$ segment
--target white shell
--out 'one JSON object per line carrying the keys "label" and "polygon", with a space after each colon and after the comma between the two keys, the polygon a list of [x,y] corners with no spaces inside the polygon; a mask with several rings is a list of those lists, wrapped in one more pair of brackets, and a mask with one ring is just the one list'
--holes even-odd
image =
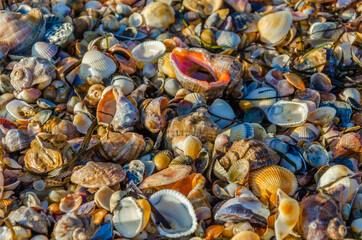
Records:
{"label": "white shell", "polygon": [[92,121],[86,114],[82,113],[77,113],[74,117],[73,123],[76,127],[79,133],[86,134],[88,130],[92,123]]}
{"label": "white shell", "polygon": [[233,49],[237,49],[241,41],[240,37],[236,33],[228,31],[218,31],[216,34],[216,42],[218,46],[226,47],[229,48]]}
{"label": "white shell", "polygon": [[100,52],[96,50],[92,50],[87,52],[86,52],[83,58],[79,71],[80,75],[83,79],[87,79],[87,77],[97,75],[101,76],[103,79],[108,77],[116,71],[117,67],[113,60]]}
{"label": "white shell", "polygon": [[260,87],[250,92],[245,98],[246,100],[253,99],[259,99],[257,100],[250,100],[249,102],[254,106],[262,108],[262,110],[266,113],[271,105],[273,105],[276,101],[277,91],[274,89],[270,87]]}
{"label": "white shell", "polygon": [[15,118],[22,121],[29,121],[34,117],[24,118],[20,113],[22,108],[24,107],[28,107],[32,109],[32,108],[30,105],[23,101],[19,100],[14,100],[10,102],[6,105],[6,107],[7,111]]}
{"label": "white shell", "polygon": [[317,189],[323,188],[331,183],[336,182],[339,178],[350,176],[354,174],[350,169],[343,165],[335,165],[331,167],[322,175],[317,184]]}
{"label": "white shell", "polygon": [[163,55],[165,53],[166,49],[165,45],[162,42],[158,41],[145,41],[147,42],[143,42],[135,47],[132,51],[132,54],[135,60],[138,67],[141,68],[148,62],[150,62],[154,64],[156,64],[159,57]]}
{"label": "white shell", "polygon": [[141,26],[144,20],[143,21],[143,16],[139,13],[137,12],[132,13],[129,17],[128,22],[129,20],[129,26],[132,27],[137,27]]}
{"label": "white shell", "polygon": [[102,8],[102,4],[100,2],[96,1],[89,1],[85,3],[84,7],[85,11],[87,9],[91,9],[100,10]]}
{"label": "white shell", "polygon": [[160,225],[157,228],[160,234],[166,237],[171,238],[178,238],[192,234],[196,230],[197,226],[197,220],[195,212],[192,205],[188,199],[182,194],[177,191],[173,190],[165,189],[167,190],[161,190],[157,192],[150,196],[149,201],[166,219],[172,227],[171,229],[167,229]]}
{"label": "white shell", "polygon": [[134,89],[134,84],[132,80],[128,77],[123,75],[118,75],[112,78],[112,85],[115,86],[119,86],[124,93],[125,95],[129,95]]}
{"label": "white shell", "polygon": [[33,57],[37,57],[44,58],[49,60],[53,58],[56,54],[58,50],[58,47],[54,45],[44,42],[36,42],[32,47],[32,55]]}
{"label": "white shell", "polygon": [[236,116],[233,110],[229,104],[225,101],[221,99],[216,99],[209,108],[208,112],[209,111],[212,115],[211,116],[211,120],[213,120],[220,128],[224,128],[233,124],[233,121],[224,120],[220,118],[219,118],[215,116],[220,116],[220,117],[229,119],[234,120],[234,119]]}
{"label": "white shell", "polygon": [[268,112],[267,117],[270,122],[279,126],[286,127],[293,127],[301,125],[306,121],[308,114],[308,108],[306,104],[304,103],[300,103],[289,101],[285,101],[281,100],[276,103],[270,108]]}

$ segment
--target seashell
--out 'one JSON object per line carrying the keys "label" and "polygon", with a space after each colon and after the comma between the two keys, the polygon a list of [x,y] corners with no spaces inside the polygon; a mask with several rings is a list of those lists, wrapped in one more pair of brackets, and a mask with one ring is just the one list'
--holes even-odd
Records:
{"label": "seashell", "polygon": [[205,234],[207,239],[217,239],[223,232],[225,228],[224,226],[220,225],[211,225],[205,229]]}
{"label": "seashell", "polygon": [[276,102],[277,92],[273,88],[269,87],[261,87],[256,89],[251,92],[245,97],[253,106],[261,108],[266,114],[267,112],[271,105],[272,105]]}
{"label": "seashell", "polygon": [[105,88],[103,85],[99,84],[94,84],[89,88],[86,96],[84,100],[86,105],[91,108],[95,108],[100,100],[101,100],[102,94]]}
{"label": "seashell", "polygon": [[77,113],[74,117],[73,123],[77,130],[79,132],[83,134],[87,134],[88,130],[90,127],[92,123],[92,121],[88,116],[87,114],[81,113]]}
{"label": "seashell", "polygon": [[14,65],[14,67],[10,75],[11,79],[11,83],[14,88],[19,91],[33,87],[42,90],[51,84],[52,80],[56,77],[56,69],[48,60],[40,58],[30,57],[28,58],[24,58]]}
{"label": "seashell", "polygon": [[116,75],[112,77],[112,85],[115,86],[119,86],[122,92],[124,92],[125,95],[129,95],[134,89],[135,87],[134,83],[132,79],[124,75]]}
{"label": "seashell", "polygon": [[180,155],[176,157],[171,161],[169,165],[171,166],[172,165],[189,165],[193,164],[194,161],[193,160],[190,156],[186,155]]}
{"label": "seashell", "polygon": [[161,170],[167,168],[173,157],[172,154],[172,152],[167,150],[163,150],[165,151],[161,151],[154,156],[153,161],[156,168],[156,170],[160,171]]}
{"label": "seashell", "polygon": [[147,42],[143,42],[135,47],[132,51],[132,55],[134,58],[136,62],[137,68],[142,69],[146,63],[150,62],[151,63],[156,64],[159,58],[165,53],[166,49],[165,45],[161,42],[157,41],[145,41]]}
{"label": "seashell", "polygon": [[158,72],[158,71],[155,66],[155,65],[149,62],[145,64],[143,68],[143,75],[148,78],[151,78],[155,76]]}
{"label": "seashell", "polygon": [[139,186],[140,190],[145,189],[154,188],[158,190],[167,188],[171,188],[175,183],[184,178],[191,172],[191,166],[185,165],[172,165],[144,179],[142,183]]}
{"label": "seashell", "polygon": [[43,191],[45,189],[46,185],[44,181],[42,180],[36,180],[38,181],[34,181],[33,184],[33,188],[38,191]]}
{"label": "seashell", "polygon": [[3,145],[5,149],[6,150],[10,152],[14,152],[22,150],[30,146],[31,140],[29,136],[26,132],[18,130],[19,129],[9,129],[4,138],[2,139]]}
{"label": "seashell", "polygon": [[[233,110],[229,104],[225,101],[221,99],[216,99],[211,105],[208,110],[208,111],[211,115],[211,120],[212,120],[221,128],[225,128],[230,126],[234,124],[234,120],[236,116]],[[226,120],[223,118],[230,119],[230,121]],[[217,117],[220,116],[221,118]]]}
{"label": "seashell", "polygon": [[226,3],[233,7],[233,9],[237,12],[250,12],[251,10],[251,6],[249,2],[244,0],[227,0]]}
{"label": "seashell", "polygon": [[197,138],[191,135],[189,135],[184,141],[184,147],[183,152],[184,154],[189,156],[193,159],[195,160],[198,156],[202,148],[202,144],[200,140]]}
{"label": "seashell", "polygon": [[362,218],[361,218],[354,220],[351,224],[351,229],[353,232],[357,237],[357,238],[361,238],[362,231],[361,227],[362,223]]}
{"label": "seashell", "polygon": [[221,46],[225,48],[237,49],[241,41],[240,37],[235,33],[234,32],[226,31],[218,31],[216,34],[216,42],[218,46]]}
{"label": "seashell", "polygon": [[134,58],[131,52],[125,45],[121,44],[116,44],[114,45],[108,49],[108,52],[112,53],[112,55],[117,61],[119,65],[119,68],[126,72],[127,74],[131,74],[135,73],[136,69],[136,63]]}
{"label": "seashell", "polygon": [[68,194],[67,196],[63,197],[60,201],[59,206],[59,210],[65,213],[72,212],[76,211],[82,204],[83,203],[83,199],[82,195],[78,194]]}
{"label": "seashell", "polygon": [[165,92],[169,95],[173,97],[177,95],[176,94],[182,87],[180,83],[174,78],[167,78],[164,86],[165,90]]}
{"label": "seashell", "polygon": [[276,239],[283,239],[292,231],[294,227],[297,223],[299,216],[299,203],[294,199],[290,197],[280,189],[278,189],[277,192],[277,206],[278,210],[277,217],[275,223],[275,231]]}
{"label": "seashell", "polygon": [[293,20],[292,15],[290,12],[286,11],[279,11],[281,12],[272,13],[262,17],[259,21],[258,24],[258,28],[260,33],[261,41],[262,41],[268,45],[270,45],[274,46],[279,44],[284,38],[288,33],[291,27]]}
{"label": "seashell", "polygon": [[69,143],[64,141],[68,138],[64,135],[58,134],[38,133],[35,138],[31,143],[31,149],[28,150],[24,158],[25,165],[29,171],[37,173],[45,173],[53,170],[68,163],[74,156],[75,152],[73,148]]}
{"label": "seashell", "polygon": [[346,227],[342,219],[340,211],[336,201],[327,195],[323,194],[319,194],[315,195],[312,195],[305,198],[301,201],[300,206],[301,211],[300,212],[298,225],[298,231],[304,239],[343,239],[347,232]]}
{"label": "seashell", "polygon": [[121,163],[127,163],[133,159],[137,159],[143,152],[145,148],[146,144],[144,139],[142,135],[132,132],[126,132],[122,134],[117,132],[113,132],[109,131],[101,137],[101,141],[98,150],[99,154],[104,158],[110,160]]}
{"label": "seashell", "polygon": [[158,60],[158,70],[166,75],[171,78],[176,78],[176,76],[172,66],[170,60],[171,53],[166,52],[165,54],[161,56]]}
{"label": "seashell", "polygon": [[43,38],[45,31],[45,22],[42,14],[40,9],[34,8],[26,14],[17,13],[9,11],[1,11],[0,14],[1,15],[0,22],[6,23],[1,25],[0,32],[0,41],[7,43],[8,47],[8,51],[12,54],[17,54],[24,53],[31,49],[32,45],[39,40]]}
{"label": "seashell", "polygon": [[143,17],[140,13],[134,12],[136,13],[132,13],[129,17],[129,26],[134,27],[140,27],[142,25],[143,21]]}
{"label": "seashell", "polygon": [[48,28],[46,30],[44,37],[45,42],[47,42],[53,45],[62,46],[63,46],[68,42],[73,39],[74,35],[73,34],[74,27],[72,23],[68,22],[63,22],[65,23],[55,24]]}
{"label": "seashell", "polygon": [[262,123],[263,120],[265,115],[264,111],[261,108],[257,107],[251,107],[245,112],[244,119],[245,122],[254,123]]}
{"label": "seashell", "polygon": [[269,217],[270,213],[266,206],[261,203],[250,191],[243,187],[239,196],[226,201],[216,212],[214,217],[217,221],[238,223],[244,221],[248,222],[253,225],[261,227],[267,227],[267,218]]}
{"label": "seashell", "polygon": [[13,211],[12,210],[8,216],[8,218],[13,226],[18,225],[20,225],[33,231],[37,233],[46,234],[47,236],[48,232],[48,228],[50,225],[50,223],[44,213],[38,213],[35,211],[30,207],[21,206],[21,207]]}
{"label": "seashell", "polygon": [[147,4],[143,9],[141,13],[144,18],[145,24],[147,27],[152,28],[157,28],[162,29],[167,28],[170,24],[174,23],[175,19],[173,8],[169,5],[165,3],[161,2],[152,2],[154,3]]}
{"label": "seashell", "polygon": [[27,192],[24,197],[23,200],[23,202],[24,206],[29,207],[40,207],[41,205],[41,203],[38,197],[35,193],[31,192]]}
{"label": "seashell", "polygon": [[[143,230],[147,224],[149,220],[151,212],[151,207],[148,201],[144,199],[139,199],[137,200],[131,197],[125,197],[120,201],[116,207],[113,212],[113,216],[112,221],[117,231],[123,236],[127,238],[132,238],[139,234]],[[125,220],[127,219],[132,219],[132,221]]]}
{"label": "seashell", "polygon": [[58,51],[58,47],[45,42],[36,42],[32,47],[32,52],[31,56],[34,57],[44,58],[45,59],[50,60],[56,55]]}
{"label": "seashell", "polygon": [[117,32],[119,30],[120,26],[120,25],[117,19],[114,15],[110,14],[102,18],[101,22],[104,30],[108,32],[108,31],[113,32]]}
{"label": "seashell", "polygon": [[[184,195],[174,190],[165,189],[167,190],[161,190],[157,192],[150,196],[149,201],[165,218],[169,222],[172,227],[170,230],[160,225],[156,229],[164,236],[170,238],[178,238],[192,234],[196,230],[197,226],[197,219],[192,204]],[[172,209],[169,207],[172,206]]]}
{"label": "seashell", "polygon": [[95,193],[94,200],[95,204],[100,207],[108,211],[110,211],[110,201],[111,197],[114,192],[112,189],[107,186],[103,186]]}
{"label": "seashell", "polygon": [[41,95],[42,95],[42,91],[38,90],[40,89],[32,88],[28,88],[30,89],[25,89],[20,92],[14,92],[16,98],[20,100],[22,100],[28,103],[33,103],[37,100],[38,100]]}
{"label": "seashell", "polygon": [[336,118],[337,116],[340,120],[340,123],[339,123],[342,127],[346,127],[349,125],[352,113],[352,109],[349,104],[339,101],[324,101],[326,102],[322,102],[320,106],[323,107],[330,107],[334,108],[337,112],[336,113]]}
{"label": "seashell", "polygon": [[208,16],[213,13],[220,9],[223,3],[223,1],[217,0],[205,0],[197,2],[190,0],[188,0],[183,3],[183,6],[189,10],[190,10],[199,14],[203,17]]}
{"label": "seashell", "polygon": [[316,73],[312,75],[310,79],[311,83],[310,87],[315,90],[323,92],[327,92],[331,91],[332,87],[332,85],[331,81],[328,76],[322,73]]}
{"label": "seashell", "polygon": [[357,88],[347,88],[345,89],[344,89],[342,93],[339,95],[341,99],[347,102],[349,98],[353,99],[357,104],[361,104],[361,95]]}
{"label": "seashell", "polygon": [[116,8],[116,12],[121,15],[123,16],[127,16],[126,17],[130,15],[131,15],[132,11],[130,6],[125,4],[119,3],[121,4],[117,4]]}
{"label": "seashell", "polygon": [[339,140],[335,148],[332,149],[333,153],[333,158],[335,159],[340,156],[345,156],[352,153],[361,153],[362,151],[362,138],[358,133],[354,133],[353,132],[345,134],[339,139]]}
{"label": "seashell", "polygon": [[[82,214],[79,214],[72,212],[63,215],[55,224],[53,232],[56,239],[80,239],[84,238],[89,239],[94,235],[96,228],[95,224],[93,222],[93,217]],[[86,2],[89,3],[91,2]]]}
{"label": "seashell", "polygon": [[306,121],[308,114],[308,109],[306,104],[304,103],[300,103],[289,101],[285,101],[281,100],[271,106],[268,112],[267,116],[269,121],[279,126],[286,127],[293,127],[301,125]]}
{"label": "seashell", "polygon": [[265,199],[269,199],[272,194],[277,193],[277,190],[280,189],[288,195],[291,196],[295,193],[298,187],[298,183],[296,178],[293,173],[286,169],[282,167],[276,166],[269,166],[249,173],[249,184],[251,188],[253,193],[258,197]]}
{"label": "seashell", "polygon": [[305,90],[305,86],[303,81],[301,77],[296,74],[292,73],[284,73],[283,75],[292,86],[296,88],[301,90]]}
{"label": "seashell", "polygon": [[234,183],[241,184],[241,185],[245,183],[248,177],[249,169],[250,165],[248,161],[244,159],[241,159],[232,164],[227,173],[227,180],[230,182]]}
{"label": "seashell", "polygon": [[55,126],[52,130],[52,134],[62,134],[67,136],[69,138],[67,139],[72,139],[78,137],[79,135],[75,126],[70,122],[66,120],[62,120],[60,123]]}
{"label": "seashell", "polygon": [[310,41],[313,47],[315,47],[325,43],[336,41],[340,36],[342,33],[342,31],[338,29],[335,23],[331,22],[323,22],[325,23],[319,22],[315,22],[317,23],[313,23],[309,29],[310,39]]}
{"label": "seashell", "polygon": [[231,15],[234,27],[236,32],[245,31],[247,32],[252,31],[257,31],[257,24],[259,20],[261,17],[258,15],[247,12],[236,12],[232,14]]}
{"label": "seashell", "polygon": [[89,161],[86,165],[82,166],[78,166],[74,168],[71,177],[71,181],[76,184],[80,185],[87,188],[99,188],[105,185],[107,186],[111,186],[121,182],[125,177],[126,173],[119,164],[112,163],[108,162],[97,162]]}
{"label": "seashell", "polygon": [[166,125],[166,118],[168,102],[167,98],[163,97],[158,97],[158,98],[146,100],[141,104],[145,106],[143,111],[142,112],[142,120],[145,127],[147,129],[153,133],[157,133],[163,130]]}
{"label": "seashell", "polygon": [[212,142],[215,140],[219,130],[219,128],[210,118],[209,114],[205,112],[195,112],[189,115],[181,116],[176,117],[172,119],[167,129],[166,134],[166,140],[169,146],[171,145],[172,139],[178,136],[185,136],[192,135],[198,138],[203,143],[207,141]]}
{"label": "seashell", "polygon": [[253,240],[260,240],[260,239],[259,235],[254,232],[250,231],[243,231],[241,232],[240,232],[234,235],[231,239],[232,240],[240,240],[244,239]]}
{"label": "seashell", "polygon": [[30,105],[23,101],[19,100],[13,100],[6,105],[6,109],[10,114],[12,116],[16,119],[24,122],[32,120],[33,116],[35,115],[35,111],[34,110]]}
{"label": "seashell", "polygon": [[[11,230],[6,226],[2,226],[4,227],[0,227],[0,238],[3,239],[29,239],[29,236],[31,236],[31,233],[29,229],[24,229],[23,227],[17,226],[13,226]],[[14,234],[13,236],[12,234],[12,230]],[[47,237],[46,239],[48,239]]]}
{"label": "seashell", "polygon": [[126,172],[127,180],[128,182],[132,182],[137,185],[143,181],[143,176],[145,171],[145,167],[144,163],[139,160],[132,160],[130,163],[126,164],[123,168]]}
{"label": "seashell", "polygon": [[101,82],[103,79],[107,78],[116,71],[117,67],[113,60],[107,56],[96,50],[94,50],[86,52],[82,60],[79,71],[80,75],[83,79],[87,79],[87,81],[97,82]]}
{"label": "seashell", "polygon": [[[200,34],[200,38],[201,40],[203,45],[208,46],[212,46],[214,45],[216,41],[214,32],[210,29],[206,29]],[[218,45],[228,47],[228,45],[234,45],[232,44],[236,42],[228,41],[230,42],[225,41],[225,40],[222,35],[219,40],[219,43],[217,43]],[[235,36],[236,40],[238,39]],[[218,13],[213,13],[216,14]],[[229,34],[224,34],[227,35]],[[224,32],[223,30],[222,32]],[[240,44],[240,41],[239,42]]]}
{"label": "seashell", "polygon": [[298,127],[293,130],[290,135],[291,138],[298,142],[299,141],[303,139],[307,140],[311,142],[315,140],[317,137],[316,133],[311,129],[307,127],[309,126],[305,124],[303,125]]}
{"label": "seashell", "polygon": [[334,118],[336,114],[336,110],[334,108],[330,107],[320,107],[313,111],[308,114],[307,120],[312,123],[315,124],[321,125],[322,126],[333,121]]}

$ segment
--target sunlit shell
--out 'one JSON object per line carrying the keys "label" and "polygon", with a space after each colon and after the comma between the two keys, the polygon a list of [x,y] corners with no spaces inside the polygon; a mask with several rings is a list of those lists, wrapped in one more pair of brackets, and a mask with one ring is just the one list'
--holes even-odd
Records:
{"label": "sunlit shell", "polygon": [[77,129],[80,133],[85,134],[89,131],[88,130],[92,123],[92,121],[89,117],[89,116],[83,113],[77,113],[74,117],[73,123]]}
{"label": "sunlit shell", "polygon": [[96,162],[90,161],[85,165],[74,168],[71,177],[71,181],[84,187],[91,188],[99,188],[105,185],[107,186],[111,186],[121,182],[125,178],[126,174],[121,165],[113,163],[105,162]]}
{"label": "sunlit shell", "polygon": [[147,188],[163,189],[171,187],[178,181],[186,177],[191,171],[192,167],[187,165],[172,165],[144,179],[142,183],[139,186],[140,189],[149,189]]}
{"label": "sunlit shell", "polygon": [[322,177],[318,180],[318,184],[317,188],[322,188],[326,187],[331,183],[333,183],[344,177],[352,176],[354,174],[350,169],[343,165],[335,165],[331,167],[321,176]]}
{"label": "sunlit shell", "polygon": [[172,152],[168,151],[169,150],[165,150],[157,153],[152,160],[153,160],[155,167],[158,171],[164,169],[168,167],[172,159],[173,159]]}
{"label": "sunlit shell", "polygon": [[241,41],[240,37],[236,33],[228,31],[218,31],[216,34],[216,41],[217,45],[226,48],[237,49]]}
{"label": "sunlit shell", "polygon": [[349,125],[352,113],[352,109],[350,105],[350,104],[340,101],[324,101],[326,102],[322,102],[320,106],[323,107],[331,107],[335,109],[336,111],[336,118],[337,116],[340,120],[339,126],[340,124],[342,127],[346,127]]}
{"label": "sunlit shell", "polygon": [[303,139],[307,140],[311,142],[315,140],[317,138],[317,134],[310,128],[309,129],[308,125],[304,124],[304,125],[298,127],[294,129],[293,130],[290,135],[291,138],[298,142],[299,141]]}
{"label": "sunlit shell", "polygon": [[323,125],[328,123],[332,121],[336,114],[336,110],[334,108],[330,107],[320,107],[313,111],[308,114],[308,116],[307,120],[312,123],[314,124]]}
{"label": "sunlit shell", "polygon": [[83,199],[81,195],[75,194],[68,194],[68,195],[62,198],[59,204],[59,208],[62,212],[66,213],[75,211],[80,207],[83,202]]}
{"label": "sunlit shell", "polygon": [[114,192],[112,189],[107,186],[103,186],[95,193],[94,200],[96,205],[100,207],[106,209],[104,210],[110,211],[110,201],[111,197]]}
{"label": "sunlit shell", "polygon": [[361,94],[358,89],[354,88],[347,88],[343,90],[343,92],[339,95],[341,98],[341,99],[347,102],[348,102],[348,98],[352,98],[357,104],[361,104]]}
{"label": "sunlit shell", "polygon": [[163,225],[159,225],[157,228],[160,234],[169,238],[177,238],[189,235],[196,231],[197,225],[197,220],[195,212],[192,205],[188,199],[182,194],[174,190],[165,189],[167,190],[161,190],[157,192],[150,196],[149,201],[165,218],[168,221],[172,228],[170,229],[165,228]]}
{"label": "sunlit shell", "polygon": [[352,153],[361,153],[362,151],[362,137],[357,133],[352,132],[350,133],[344,134],[339,140],[335,148],[332,149],[333,153],[333,158],[335,159],[340,156],[346,156]]}
{"label": "sunlit shell", "polygon": [[157,41],[147,41],[141,43],[134,48],[133,47],[132,54],[138,67],[142,69],[145,64],[149,62],[154,64],[157,63],[158,59],[165,53],[166,49],[165,45],[161,42]]}
{"label": "sunlit shell", "polygon": [[315,104],[318,108],[320,101],[320,95],[318,91],[308,88],[304,89],[306,90],[301,90],[299,89],[295,91],[295,98],[302,100],[305,100],[315,102]]}
{"label": "sunlit shell", "polygon": [[244,184],[247,180],[247,179],[249,172],[249,165],[250,165],[248,161],[244,159],[239,159],[241,160],[238,160],[234,163],[232,165],[229,169],[226,176],[229,182],[240,184]]}
{"label": "sunlit shell", "polygon": [[188,9],[194,12],[198,13],[202,16],[207,16],[215,12],[220,9],[223,3],[223,1],[217,0],[206,0],[200,1],[188,0],[183,3],[183,6]]}
{"label": "sunlit shell", "polygon": [[151,28],[157,28],[162,29],[166,28],[175,21],[175,18],[173,8],[169,5],[165,3],[161,2],[152,2],[154,3],[147,4],[143,9],[141,13],[144,17],[145,25]]}
{"label": "sunlit shell", "polygon": [[108,52],[112,53],[112,55],[117,61],[119,65],[119,68],[126,72],[128,74],[133,74],[136,70],[136,63],[134,58],[133,57],[131,52],[125,45],[121,44],[116,44],[114,45],[108,49]]}
{"label": "sunlit shell", "polygon": [[301,77],[294,73],[285,73],[283,74],[285,78],[286,78],[288,82],[296,88],[302,90],[306,89],[305,88],[304,82],[303,81]]}
{"label": "sunlit shell", "polygon": [[272,105],[276,102],[277,92],[277,91],[270,87],[261,87],[254,90],[248,94],[245,98],[246,99],[254,106],[259,107],[263,109],[266,114],[268,110],[271,105]]}
{"label": "sunlit shell", "polygon": [[31,140],[29,136],[26,132],[18,130],[19,129],[9,129],[2,141],[3,144],[5,149],[10,152],[14,152],[22,150],[30,146]]}
{"label": "sunlit shell", "polygon": [[173,68],[170,61],[170,57],[171,53],[168,52],[166,53],[158,59],[158,70],[166,75],[171,78],[175,78],[176,76]]}
{"label": "sunlit shell", "polygon": [[285,127],[293,127],[301,125],[306,121],[308,114],[308,109],[306,104],[302,103],[298,103],[290,101],[285,101],[281,100],[276,103],[271,107],[270,108],[267,115],[269,121],[273,123],[274,124]]}
{"label": "sunlit shell", "polygon": [[242,240],[246,239],[251,240],[260,240],[260,239],[259,235],[254,232],[250,231],[243,231],[241,232],[240,232],[235,235],[230,239],[233,240]]}
{"label": "sunlit shell", "polygon": [[194,159],[196,159],[202,148],[202,144],[200,140],[197,138],[191,135],[187,137],[184,142],[184,148],[183,150],[184,154],[189,156],[193,158]]}
{"label": "sunlit shell", "polygon": [[93,218],[84,214],[79,214],[72,212],[63,215],[56,223],[54,227],[54,231],[53,232],[56,239],[75,239],[90,238],[94,235],[96,228],[95,224],[93,222]]}
{"label": "sunlit shell", "polygon": [[126,96],[127,95],[128,95],[134,90],[135,86],[134,82],[133,81],[130,77],[123,75],[116,75],[112,77],[112,85],[117,86],[119,86]]}
{"label": "sunlit shell", "polygon": [[258,28],[261,36],[261,40],[267,44],[272,46],[276,45],[282,41],[285,36],[286,36],[290,29],[293,21],[291,12],[286,11],[279,11],[281,12],[272,13],[265,16],[260,19],[258,23]]}
{"label": "sunlit shell", "polygon": [[[222,99],[216,99],[211,105],[208,110],[211,115],[211,120],[212,120],[221,128],[225,128],[235,123],[233,121],[236,116],[233,110],[229,104],[225,101]],[[230,121],[226,120],[223,119],[230,119]]]}
{"label": "sunlit shell", "polygon": [[91,50],[86,53],[83,58],[80,67],[79,71],[80,75],[83,79],[87,79],[89,77],[99,78],[101,80],[108,77],[115,72],[117,67],[113,60],[107,56],[96,50]]}
{"label": "sunlit shell", "polygon": [[32,54],[30,54],[34,57],[38,57],[43,58],[50,60],[55,56],[58,51],[58,47],[45,42],[36,42],[32,47]]}
{"label": "sunlit shell", "polygon": [[340,37],[342,33],[341,29],[338,29],[335,23],[331,22],[314,22],[309,29],[310,38],[311,40],[310,41],[313,46],[313,47],[318,46],[327,42],[331,42],[335,41]]}
{"label": "sunlit shell", "polygon": [[297,180],[293,173],[286,169],[282,167],[276,166],[269,166],[256,171],[251,172],[249,175],[249,184],[253,192],[256,196],[261,197],[265,199],[268,199],[270,195],[276,193],[279,188],[283,190],[286,194],[290,195],[290,196],[294,194],[298,186]]}
{"label": "sunlit shell", "polygon": [[145,100],[142,104],[142,107],[145,103],[145,106],[142,112],[142,120],[145,127],[147,129],[153,133],[157,133],[161,131],[165,128],[166,124],[166,120],[168,101],[166,97],[157,97],[159,98]]}
{"label": "sunlit shell", "polygon": [[331,81],[328,76],[322,73],[316,73],[312,75],[310,79],[311,83],[311,85],[310,85],[312,89],[323,92],[328,92],[332,89],[332,85]]}

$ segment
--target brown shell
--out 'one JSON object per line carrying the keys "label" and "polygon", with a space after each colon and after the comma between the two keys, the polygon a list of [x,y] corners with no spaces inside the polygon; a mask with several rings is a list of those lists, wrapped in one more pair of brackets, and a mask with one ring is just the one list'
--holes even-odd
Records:
{"label": "brown shell", "polygon": [[173,119],[170,123],[167,129],[166,136],[166,141],[170,147],[173,138],[179,136],[185,136],[192,135],[196,137],[203,143],[208,141],[213,142],[216,138],[218,134],[219,128],[210,118],[209,114],[205,112],[198,111],[186,116],[180,116]]}
{"label": "brown shell", "polygon": [[96,226],[93,221],[93,216],[87,216],[83,214],[79,214],[72,212],[62,216],[56,223],[54,227],[54,235],[56,239],[90,239],[94,234],[96,230]]}
{"label": "brown shell", "polygon": [[87,188],[99,188],[105,185],[107,186],[111,186],[121,182],[125,178],[126,174],[121,165],[119,164],[107,162],[97,162],[89,161],[86,165],[82,166],[77,166],[73,171],[71,177],[71,181],[76,184],[80,185]]}
{"label": "brown shell", "polygon": [[147,102],[142,112],[142,120],[145,127],[146,128],[153,133],[157,133],[164,129],[166,125],[166,117],[167,113],[168,99],[164,97],[157,97],[159,98],[151,99],[147,99],[143,102]]}
{"label": "brown shell", "polygon": [[142,135],[132,132],[126,132],[122,134],[117,132],[108,132],[101,137],[101,141],[98,149],[101,156],[108,160],[111,160],[122,164],[138,158],[144,151],[146,143]]}
{"label": "brown shell", "polygon": [[119,68],[124,71],[129,75],[134,74],[137,68],[136,69],[136,64],[134,59],[130,51],[125,45],[121,44],[118,44],[114,45],[110,48],[108,50],[113,56],[117,61],[119,65]]}
{"label": "brown shell", "polygon": [[335,148],[332,150],[334,154],[334,159],[340,156],[345,156],[352,153],[362,153],[362,136],[357,133],[352,132],[344,135],[340,138]]}
{"label": "brown shell", "polygon": [[300,213],[298,225],[298,230],[301,235],[303,239],[309,240],[316,239],[320,240],[335,239],[343,239],[347,232],[347,229],[341,215],[337,202],[332,198],[327,195],[321,194],[305,197],[300,204]]}
{"label": "brown shell", "polygon": [[250,171],[252,171],[264,167],[270,166],[276,164],[280,159],[277,153],[273,150],[269,148],[263,143],[259,141],[250,138],[246,139],[234,142],[229,150],[219,161],[222,166],[226,169],[229,169],[237,160],[242,159],[246,159],[250,164]]}

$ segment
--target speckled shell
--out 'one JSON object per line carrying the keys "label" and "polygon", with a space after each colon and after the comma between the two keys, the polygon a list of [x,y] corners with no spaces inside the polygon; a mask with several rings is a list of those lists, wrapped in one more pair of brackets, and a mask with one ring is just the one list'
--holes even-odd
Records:
{"label": "speckled shell", "polygon": [[219,161],[222,166],[226,169],[229,169],[233,164],[235,162],[240,159],[246,159],[250,164],[250,171],[252,171],[264,167],[270,166],[277,163],[280,159],[280,158],[275,151],[269,148],[263,143],[259,141],[249,138],[247,139],[245,139],[238,141],[234,142],[229,150]]}
{"label": "speckled shell", "polygon": [[190,115],[183,116],[179,116],[173,119],[170,123],[167,129],[166,136],[166,140],[169,146],[170,146],[173,138],[179,136],[185,136],[192,135],[198,138],[203,143],[207,141],[213,142],[218,134],[219,128],[210,118],[210,116],[208,113],[199,111],[200,112],[195,112]]}
{"label": "speckled shell", "polygon": [[286,11],[279,11],[281,12],[272,13],[265,16],[260,19],[258,23],[258,28],[261,36],[261,40],[267,44],[272,46],[276,45],[282,41],[283,39],[288,33],[291,27],[293,21],[291,12]]}
{"label": "speckled shell", "polygon": [[10,53],[17,54],[24,53],[31,49],[32,45],[43,37],[45,32],[45,21],[42,14],[40,9],[34,8],[25,15],[18,13],[7,11],[0,11],[0,22],[2,23],[0,26],[0,42],[6,42],[9,46]]}
{"label": "speckled shell", "polygon": [[309,240],[316,239],[324,240],[331,239],[335,240],[339,239],[343,239],[347,232],[347,229],[342,219],[340,211],[336,201],[327,195],[318,194],[316,195],[308,196],[301,201],[300,206],[300,211],[301,209],[298,225],[298,230],[301,235],[303,239]]}
{"label": "speckled shell", "polygon": [[168,100],[166,97],[157,97],[159,98],[151,99],[147,99],[143,102],[143,106],[145,102],[145,106],[142,112],[142,119],[144,127],[153,133],[157,133],[161,131],[165,128],[166,124],[166,116],[167,112]]}
{"label": "speckled shell", "polygon": [[32,57],[28,58],[24,58],[17,63],[15,65],[10,75],[11,79],[11,83],[14,88],[19,91],[26,89],[33,88],[37,88],[41,91],[51,84],[51,81],[56,78],[56,70],[55,66],[45,59]]}
{"label": "speckled shell", "polygon": [[132,132],[126,132],[122,134],[117,132],[108,132],[101,137],[101,141],[98,149],[101,156],[106,159],[121,163],[126,163],[134,159],[137,159],[143,152],[145,148],[146,144],[144,139],[142,135]]}
{"label": "speckled shell", "polygon": [[9,219],[13,226],[18,225],[24,226],[24,227],[28,228],[37,233],[46,234],[48,234],[49,221],[44,213],[39,213],[34,210],[30,207],[27,207],[23,206],[13,211],[8,215],[8,219]]}
{"label": "speckled shell", "polygon": [[56,239],[61,239],[65,240],[74,239],[89,239],[93,236],[97,226],[93,222],[93,218],[84,214],[79,214],[72,212],[62,216],[56,223],[54,227],[54,235]]}
{"label": "speckled shell", "polygon": [[80,185],[87,188],[99,188],[105,185],[107,186],[111,186],[121,182],[125,178],[126,174],[121,165],[115,163],[105,162],[96,162],[90,161],[85,165],[81,166],[77,166],[73,171],[71,177],[71,181],[76,184]]}
{"label": "speckled shell", "polygon": [[249,184],[251,188],[253,193],[257,196],[262,198],[267,199],[273,194],[277,192],[278,189],[282,189],[285,193],[291,196],[294,194],[298,187],[298,183],[296,178],[293,173],[286,169],[282,167],[276,166],[270,166],[251,172],[249,175]]}

